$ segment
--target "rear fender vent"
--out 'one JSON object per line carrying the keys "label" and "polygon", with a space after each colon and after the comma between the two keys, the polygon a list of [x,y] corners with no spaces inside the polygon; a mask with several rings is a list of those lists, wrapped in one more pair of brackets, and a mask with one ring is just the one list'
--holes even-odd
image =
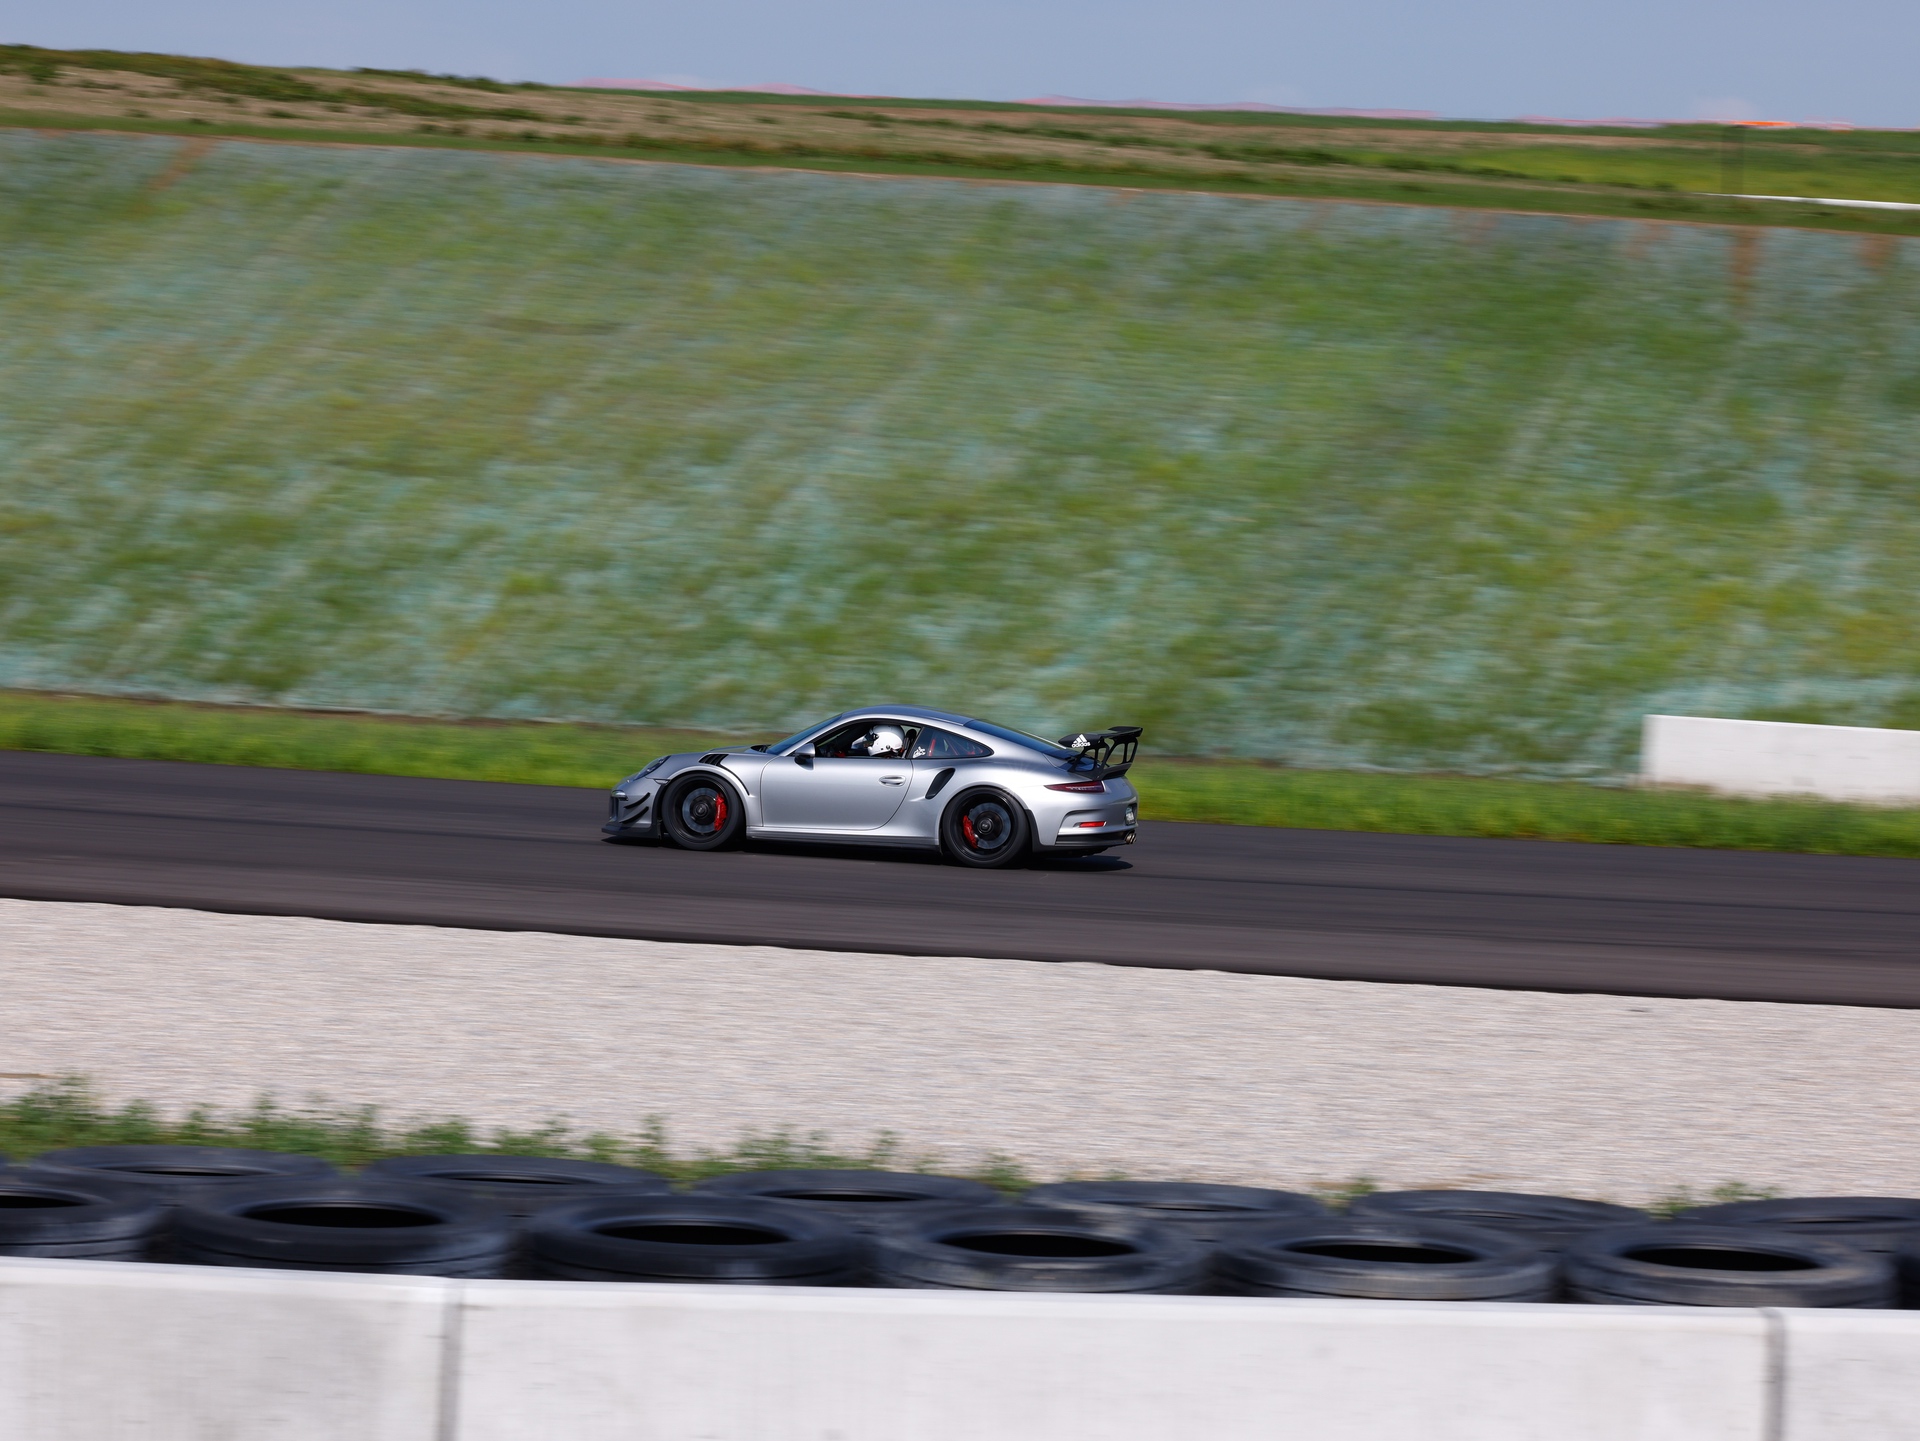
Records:
{"label": "rear fender vent", "polygon": [[947,767],[938,772],[928,787],[925,797],[931,799],[938,795],[955,773],[954,767]]}

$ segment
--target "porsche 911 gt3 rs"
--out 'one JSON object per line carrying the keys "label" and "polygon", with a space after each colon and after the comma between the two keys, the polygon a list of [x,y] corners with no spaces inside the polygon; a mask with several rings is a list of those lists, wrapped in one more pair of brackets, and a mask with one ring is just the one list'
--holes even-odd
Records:
{"label": "porsche 911 gt3 rs", "polygon": [[777,742],[663,756],[624,779],[613,789],[605,832],[609,837],[665,839],[687,849],[715,850],[747,838],[937,848],[956,863],[977,867],[1002,867],[1035,853],[1091,854],[1135,841],[1138,795],[1125,777],[1136,751],[1141,728],[1122,726],[1050,740],[981,719],[913,706],[877,706],[847,711]]}

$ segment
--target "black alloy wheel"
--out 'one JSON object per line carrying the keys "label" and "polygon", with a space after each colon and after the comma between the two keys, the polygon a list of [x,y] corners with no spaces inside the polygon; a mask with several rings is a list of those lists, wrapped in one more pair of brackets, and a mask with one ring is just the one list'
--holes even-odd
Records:
{"label": "black alloy wheel", "polygon": [[941,847],[947,856],[960,864],[977,868],[996,868],[1013,865],[1025,857],[1029,849],[1028,826],[1024,811],[1012,798],[997,790],[980,789],[963,793],[948,807],[941,824]]}
{"label": "black alloy wheel", "polygon": [[673,784],[667,792],[663,809],[666,829],[671,839],[680,847],[692,850],[717,850],[736,842],[744,831],[744,809],[738,793],[731,784],[709,773],[697,773]]}

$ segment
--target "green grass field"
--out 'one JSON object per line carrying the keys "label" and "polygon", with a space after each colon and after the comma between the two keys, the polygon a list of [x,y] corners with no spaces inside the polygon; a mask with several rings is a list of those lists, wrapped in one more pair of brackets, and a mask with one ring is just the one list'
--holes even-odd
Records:
{"label": "green grass field", "polygon": [[1161,754],[1548,777],[1627,773],[1647,710],[1920,726],[1919,255],[1899,239],[1333,203],[637,165],[542,157],[5,132],[0,153],[0,685],[425,714],[733,729],[778,728],[881,696],[955,705],[1038,729],[1141,722]]}

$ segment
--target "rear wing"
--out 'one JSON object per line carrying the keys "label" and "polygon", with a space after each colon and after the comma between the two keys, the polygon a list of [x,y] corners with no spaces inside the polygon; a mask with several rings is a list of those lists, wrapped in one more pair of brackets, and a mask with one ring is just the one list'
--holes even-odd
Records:
{"label": "rear wing", "polygon": [[1095,780],[1124,775],[1134,760],[1142,730],[1140,726],[1117,726],[1098,732],[1076,734],[1060,738],[1058,745],[1078,752],[1081,758],[1089,762]]}

